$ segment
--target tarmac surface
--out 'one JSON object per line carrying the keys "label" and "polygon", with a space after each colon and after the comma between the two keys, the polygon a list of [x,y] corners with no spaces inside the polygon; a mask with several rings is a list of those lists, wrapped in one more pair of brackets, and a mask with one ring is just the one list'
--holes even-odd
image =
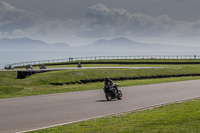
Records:
{"label": "tarmac surface", "polygon": [[[4,133],[21,132],[34,130],[66,124],[96,118],[107,116],[120,113],[125,112],[152,107],[184,100],[200,97],[200,80],[193,80],[187,81],[165,83],[148,85],[134,86],[128,87],[124,87],[118,88],[122,91],[123,95],[122,100],[105,101],[106,99],[103,90],[95,90],[76,92],[54,94],[35,96],[24,97],[14,98],[0,99],[0,133]],[[103,83],[102,86],[103,89]]]}
{"label": "tarmac surface", "polygon": [[12,70],[0,69],[0,71],[32,71],[47,70],[51,71],[56,70],[64,70],[79,69],[105,69],[103,68],[107,69],[111,68],[114,69],[112,68],[125,69],[143,69],[158,68],[168,68],[166,67],[84,67],[80,68],[74,67],[59,67],[57,68],[53,68],[41,69],[37,68],[31,69],[16,69]]}

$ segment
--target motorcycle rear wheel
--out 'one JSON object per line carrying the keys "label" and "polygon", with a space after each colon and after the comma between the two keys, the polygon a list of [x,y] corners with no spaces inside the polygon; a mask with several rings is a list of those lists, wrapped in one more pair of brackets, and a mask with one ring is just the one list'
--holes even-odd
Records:
{"label": "motorcycle rear wheel", "polygon": [[110,101],[112,99],[111,94],[111,92],[106,92],[105,94],[107,101]]}

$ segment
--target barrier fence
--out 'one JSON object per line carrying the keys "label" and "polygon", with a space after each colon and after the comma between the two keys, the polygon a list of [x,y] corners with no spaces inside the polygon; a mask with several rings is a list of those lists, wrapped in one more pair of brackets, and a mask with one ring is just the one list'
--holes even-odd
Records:
{"label": "barrier fence", "polygon": [[198,55],[175,55],[173,56],[169,55],[171,56],[163,55],[151,55],[147,56],[148,55],[144,56],[99,56],[85,57],[81,57],[75,58],[71,57],[63,59],[57,59],[47,60],[31,61],[15,63],[6,65],[7,66],[12,65],[10,66],[15,67],[26,66],[30,64],[31,65],[36,65],[52,63],[60,63],[67,62],[78,61],[82,61],[99,60],[110,60],[117,59],[115,60],[126,59],[200,59],[200,56]]}

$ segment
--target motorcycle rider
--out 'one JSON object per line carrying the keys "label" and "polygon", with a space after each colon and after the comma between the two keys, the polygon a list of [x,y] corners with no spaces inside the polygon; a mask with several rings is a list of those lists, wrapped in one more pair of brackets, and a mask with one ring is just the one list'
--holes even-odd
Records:
{"label": "motorcycle rider", "polygon": [[80,62],[78,64],[78,68],[81,68],[82,66]]}
{"label": "motorcycle rider", "polygon": [[46,66],[43,64],[38,67],[41,69],[46,69]]}
{"label": "motorcycle rider", "polygon": [[26,67],[26,69],[33,69],[33,68],[29,63]]}
{"label": "motorcycle rider", "polygon": [[112,89],[113,91],[113,92],[115,95],[116,96],[118,91],[117,87],[114,86],[114,82],[108,77],[106,77],[105,80],[104,88],[104,92],[107,90],[105,89],[109,89],[114,88]]}

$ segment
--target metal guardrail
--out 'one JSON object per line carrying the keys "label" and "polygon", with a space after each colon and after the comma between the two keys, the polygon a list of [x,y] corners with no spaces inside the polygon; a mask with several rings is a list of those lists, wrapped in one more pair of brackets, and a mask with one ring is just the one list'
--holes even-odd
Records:
{"label": "metal guardrail", "polygon": [[12,67],[25,66],[30,65],[28,64],[35,65],[45,64],[52,63],[59,63],[66,62],[77,61],[81,61],[98,60],[109,60],[118,59],[116,60],[125,59],[200,59],[200,56],[198,55],[147,55],[143,56],[99,56],[85,57],[81,57],[75,58],[71,57],[63,59],[59,59],[45,60],[34,61],[22,62],[5,65],[7,66],[11,65]]}

